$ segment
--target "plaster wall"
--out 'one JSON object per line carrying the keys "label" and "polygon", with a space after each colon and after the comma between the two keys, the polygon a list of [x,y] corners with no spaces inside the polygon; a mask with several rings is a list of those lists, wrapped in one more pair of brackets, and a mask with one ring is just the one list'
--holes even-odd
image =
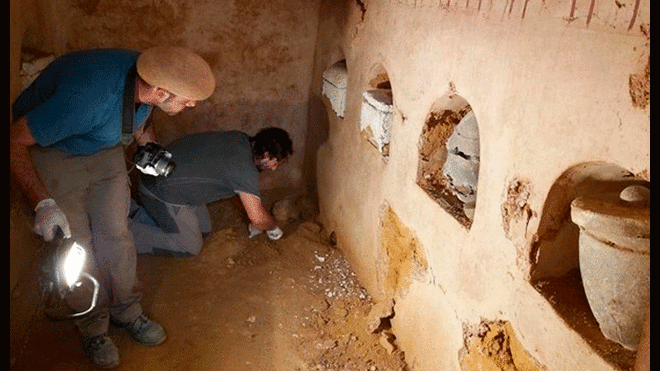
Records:
{"label": "plaster wall", "polygon": [[[550,370],[610,370],[618,367],[594,353],[583,337],[568,327],[548,302],[529,282],[529,256],[549,190],[561,174],[577,164],[597,161],[616,165],[650,182],[650,105],[638,105],[631,94],[630,77],[643,72],[650,60],[649,7],[648,1],[582,4],[566,1],[485,2],[477,1],[346,1],[341,8],[333,1],[324,1],[321,8],[314,80],[339,60],[346,59],[347,82],[344,118],[337,117],[327,99],[328,139],[318,151],[318,187],[321,218],[328,232],[333,232],[368,291],[381,300],[395,299],[393,328],[413,370],[459,370],[458,351],[464,344],[464,327],[484,319],[510,321],[523,346],[540,365]],[[479,189],[472,228],[464,228],[415,184],[421,131],[434,103],[447,94],[458,94],[470,104],[477,120],[480,139]],[[394,113],[389,155],[386,159],[360,135],[360,99],[380,65],[386,72],[392,87]],[[428,266],[416,272],[411,282],[392,289],[386,285],[391,258],[383,240],[383,211],[389,207],[422,245]],[[510,229],[502,213],[509,185],[517,179],[528,181],[531,187],[524,205],[528,211],[522,223]]]}

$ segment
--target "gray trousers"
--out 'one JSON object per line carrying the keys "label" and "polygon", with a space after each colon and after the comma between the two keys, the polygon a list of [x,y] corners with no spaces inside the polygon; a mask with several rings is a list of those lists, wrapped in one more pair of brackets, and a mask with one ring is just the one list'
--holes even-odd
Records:
{"label": "gray trousers", "polygon": [[[120,322],[129,322],[143,313],[140,304],[141,294],[137,291],[136,254],[133,238],[128,227],[128,215],[130,203],[130,191],[123,148],[118,146],[87,156],[73,156],[54,149],[33,146],[31,153],[39,176],[50,194],[65,214],[71,227],[72,238],[87,250],[88,259],[84,270],[100,281],[101,289],[97,308],[89,314],[75,322],[82,336],[86,337],[100,335],[107,331],[110,319]],[[69,304],[76,309],[87,307],[89,297],[77,298],[73,295],[69,300]]]}
{"label": "gray trousers", "polygon": [[129,225],[135,239],[137,253],[147,253],[162,254],[174,256],[193,256],[200,254],[203,244],[203,235],[212,231],[212,225],[206,205],[196,206],[182,205],[169,203],[159,198],[142,185],[139,186],[140,204],[132,200]]}

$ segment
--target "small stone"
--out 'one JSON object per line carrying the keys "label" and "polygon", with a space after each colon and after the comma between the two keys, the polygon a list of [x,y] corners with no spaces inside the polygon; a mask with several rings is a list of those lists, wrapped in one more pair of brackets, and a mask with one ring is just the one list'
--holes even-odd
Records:
{"label": "small stone", "polygon": [[621,200],[628,202],[641,203],[645,203],[650,201],[650,189],[646,187],[639,185],[627,186],[622,192],[621,192],[619,196]]}

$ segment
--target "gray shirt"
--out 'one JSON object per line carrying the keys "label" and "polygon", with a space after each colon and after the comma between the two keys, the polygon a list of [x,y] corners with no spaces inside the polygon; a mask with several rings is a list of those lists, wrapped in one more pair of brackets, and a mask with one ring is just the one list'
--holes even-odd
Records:
{"label": "gray shirt", "polygon": [[256,168],[248,135],[238,131],[227,131],[225,132],[206,132],[187,135],[170,143],[166,148],[172,155],[171,159],[176,165],[174,171],[167,177],[142,174],[141,178],[142,184],[158,197],[169,203],[188,205],[201,205],[211,202],[231,197],[240,192],[259,196],[259,172]]}

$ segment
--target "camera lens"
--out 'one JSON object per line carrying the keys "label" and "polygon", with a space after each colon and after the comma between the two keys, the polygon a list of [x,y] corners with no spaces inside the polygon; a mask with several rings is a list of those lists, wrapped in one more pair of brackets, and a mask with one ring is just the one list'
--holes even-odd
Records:
{"label": "camera lens", "polygon": [[154,166],[155,169],[158,174],[165,176],[169,176],[171,173],[175,168],[175,163],[173,162],[161,159],[161,160],[157,162]]}

